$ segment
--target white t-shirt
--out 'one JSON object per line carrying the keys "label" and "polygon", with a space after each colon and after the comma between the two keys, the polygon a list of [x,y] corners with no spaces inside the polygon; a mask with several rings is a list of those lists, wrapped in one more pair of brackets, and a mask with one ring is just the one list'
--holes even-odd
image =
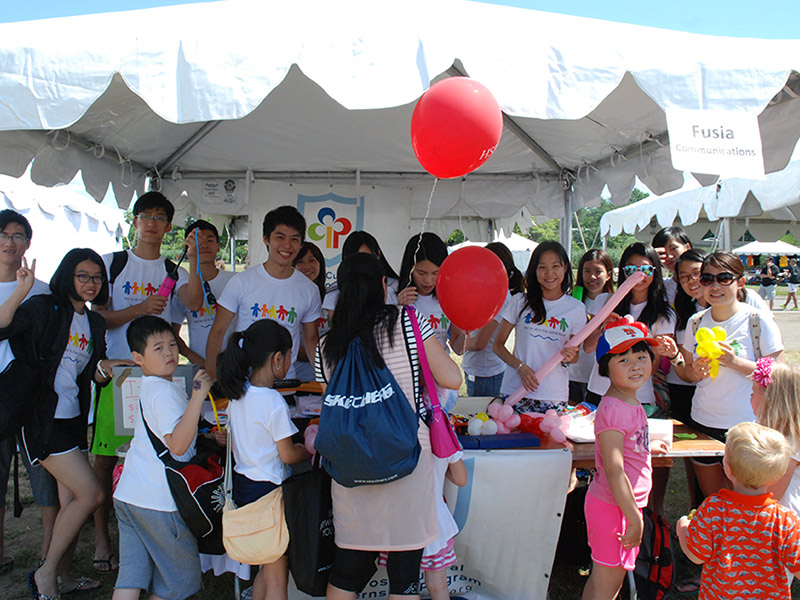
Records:
{"label": "white t-shirt", "polygon": [[[160,257],[156,259],[148,260],[140,258],[134,254],[132,250],[127,250],[128,258],[124,268],[118,275],[110,290],[109,310],[117,311],[142,303],[147,297],[156,293],[167,275],[164,258]],[[107,353],[108,358],[121,359],[130,358],[131,353],[125,337],[130,321],[115,329],[108,329],[106,333]],[[188,282],[188,273],[180,267],[178,281],[173,289],[177,290]],[[159,316],[168,322],[172,322],[170,302],[168,302],[164,310]],[[102,256],[110,281],[110,270],[113,257],[113,253]]]}
{"label": "white t-shirt", "polygon": [[[595,356],[594,352],[590,353],[585,352],[581,344],[578,362],[569,366],[569,380],[582,383],[588,383],[592,369],[595,364]],[[599,294],[593,299],[587,298],[584,302],[585,309],[588,315],[595,315],[604,306],[610,295],[604,292]]]}
{"label": "white t-shirt", "polygon": [[[541,323],[532,323],[532,311],[528,307],[520,314],[526,299],[525,293],[519,293],[512,296],[503,309],[502,317],[506,321],[515,325],[515,339],[514,356],[536,371],[555,354],[559,352],[570,338],[585,325],[587,319],[584,304],[573,297],[565,294],[556,300],[544,300],[545,314],[545,321]],[[524,397],[551,402],[566,402],[568,398],[569,377],[568,369],[559,364],[540,382],[536,390],[527,393]],[[522,384],[518,372],[510,366],[506,366],[501,392],[505,396],[519,389]]]}
{"label": "white t-shirt", "polygon": [[[294,367],[303,338],[301,324],[315,322],[321,317],[321,305],[318,287],[305,276],[295,269],[287,279],[278,279],[270,276],[262,264],[237,274],[229,281],[221,295],[217,298],[218,304],[237,316],[236,331],[244,331],[254,322],[263,318],[271,318],[288,329],[292,337],[292,365],[287,377],[294,377]],[[314,352],[313,348],[308,350]]]}
{"label": "white t-shirt", "polygon": [[283,464],[278,453],[276,442],[291,436],[299,430],[291,420],[288,406],[280,393],[273,389],[248,385],[241,399],[230,401],[228,411],[235,463],[235,471],[253,481],[268,481],[280,485],[284,478]]}
{"label": "white t-shirt", "polygon": [[[177,508],[167,482],[164,465],[157,455],[142,420],[142,413],[137,409],[134,426],[134,436],[125,459],[124,468],[114,495],[115,499],[146,509],[168,512],[175,512]],[[172,434],[188,407],[188,400],[182,383],[169,381],[160,377],[142,376],[140,386],[140,405],[151,431],[166,445],[165,435]],[[196,435],[186,453],[181,456],[173,456],[176,460],[189,461],[195,454]]]}
{"label": "white t-shirt", "polygon": [[448,330],[450,322],[441,307],[437,298],[432,293],[427,296],[419,295],[413,306],[420,317],[420,320],[427,322],[445,351],[449,353],[448,338]]}
{"label": "white t-shirt", "polygon": [[[716,379],[706,378],[697,383],[696,389],[692,402],[691,418],[704,426],[722,429],[728,429],[741,422],[754,421],[755,417],[750,402],[752,384],[749,378],[732,369],[720,365]],[[737,355],[752,360],[756,360],[749,328],[749,315],[753,312],[760,312],[761,316],[760,345],[762,356],[766,356],[784,349],[779,329],[772,318],[744,303],[738,303],[738,310],[732,317],[722,322],[715,321],[711,315],[711,308],[702,312],[698,328],[706,327],[711,328],[718,326],[724,328],[727,334],[726,342],[732,346]],[[684,333],[682,347],[693,353],[693,359],[699,358],[695,352],[696,343],[690,322]]]}
{"label": "white t-shirt", "polygon": [[[601,396],[605,396],[610,386],[610,380],[606,377],[604,377],[599,374],[597,361],[595,361],[588,383],[588,390]],[[674,335],[676,319],[674,311],[668,319],[660,318],[655,323],[650,329],[651,338],[660,335]],[[655,404],[655,397],[652,382],[652,378],[648,378],[644,385],[637,392],[637,398],[641,404]],[[647,303],[646,302],[638,304],[631,304],[629,313],[635,320],[639,318]]]}
{"label": "white t-shirt", "polygon": [[[466,351],[463,356],[462,363],[462,369],[468,376],[477,377],[491,377],[504,373],[506,365],[493,351],[493,345],[497,335],[499,324],[502,320],[503,309],[510,300],[511,294],[507,293],[503,306],[494,320],[497,325],[486,346],[483,350],[477,351]],[[478,336],[479,330],[470,332],[470,337]]]}
{"label": "white t-shirt", "polygon": [[433,461],[436,501],[436,507],[439,529],[439,536],[436,541],[424,548],[423,553],[424,557],[432,556],[443,550],[447,545],[448,541],[458,534],[458,526],[447,506],[443,493],[446,474],[449,465],[463,459],[463,451],[459,451],[447,458],[434,457]]}
{"label": "white t-shirt", "polygon": [[85,311],[82,315],[75,312],[73,315],[68,342],[56,372],[54,385],[58,400],[54,417],[58,419],[70,419],[80,415],[80,407],[78,399],[78,387],[77,378],[86,367],[89,362],[93,349],[93,342],[90,331],[88,316]]}
{"label": "white t-shirt", "polygon": [[795,466],[792,476],[782,498],[780,498],[779,503],[790,508],[795,511],[796,514],[800,515],[800,468],[794,461],[800,462],[800,454],[794,453],[789,464]]}
{"label": "white t-shirt", "polygon": [[[172,323],[183,323],[184,319],[187,321],[190,349],[201,356],[205,357],[207,338],[213,323],[216,310],[216,304],[209,306],[204,290],[203,306],[197,311],[190,311],[175,293],[172,297]],[[221,296],[228,281],[235,275],[231,272],[219,270],[216,276],[208,282],[212,293],[216,300]],[[224,337],[222,349],[224,349],[229,333],[236,330],[235,325],[229,328]]]}
{"label": "white t-shirt", "polygon": [[[4,371],[14,358],[8,339],[0,341],[0,372]],[[12,294],[17,288],[17,280],[9,282],[0,282],[0,304],[4,303]],[[26,300],[33,296],[46,294],[50,294],[50,289],[47,284],[35,278],[32,288],[25,298]]]}
{"label": "white t-shirt", "polygon": [[[337,286],[333,285],[327,290],[322,303],[322,310],[334,311],[339,295],[339,290]],[[387,287],[386,304],[397,305],[397,290],[399,282],[396,278],[387,278]]]}
{"label": "white t-shirt", "polygon": [[679,283],[672,276],[663,280],[666,294],[667,301],[670,306],[674,306],[675,299]]}

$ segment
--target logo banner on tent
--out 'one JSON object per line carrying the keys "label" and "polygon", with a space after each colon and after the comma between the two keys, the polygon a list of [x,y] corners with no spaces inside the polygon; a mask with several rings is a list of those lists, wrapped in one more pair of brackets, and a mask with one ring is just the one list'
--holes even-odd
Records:
{"label": "logo banner on tent", "polygon": [[672,165],[677,170],[731,177],[754,179],[765,179],[765,174],[761,138],[757,115],[751,113],[714,110],[694,110],[667,108],[666,113],[669,134]]}

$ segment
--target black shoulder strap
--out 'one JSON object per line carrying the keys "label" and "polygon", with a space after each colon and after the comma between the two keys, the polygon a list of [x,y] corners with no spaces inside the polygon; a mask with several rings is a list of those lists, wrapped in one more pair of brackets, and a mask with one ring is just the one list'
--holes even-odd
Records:
{"label": "black shoulder strap", "polygon": [[124,268],[128,260],[128,254],[126,250],[113,252],[112,261],[109,270],[109,286],[113,286],[113,285],[117,278]]}
{"label": "black shoulder strap", "polygon": [[170,467],[175,468],[181,466],[182,463],[173,458],[168,448],[155,434],[148,425],[144,416],[143,409],[140,401],[140,409],[141,417],[149,438],[159,459],[164,463],[165,467]]}

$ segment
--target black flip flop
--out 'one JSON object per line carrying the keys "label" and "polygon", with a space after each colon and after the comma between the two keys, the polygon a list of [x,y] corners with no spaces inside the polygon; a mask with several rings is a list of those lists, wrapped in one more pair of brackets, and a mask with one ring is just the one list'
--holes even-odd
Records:
{"label": "black flip flop", "polygon": [[[116,573],[119,569],[118,557],[113,553],[109,555],[108,559],[95,559],[92,561],[92,565],[95,571],[100,574]],[[98,568],[98,566],[106,566],[102,569]]]}
{"label": "black flip flop", "polygon": [[[95,580],[85,577],[80,577],[76,586],[70,590],[61,592],[62,596],[77,595],[93,592],[103,587],[103,583],[101,581]],[[93,582],[99,585],[92,587],[85,587]]]}

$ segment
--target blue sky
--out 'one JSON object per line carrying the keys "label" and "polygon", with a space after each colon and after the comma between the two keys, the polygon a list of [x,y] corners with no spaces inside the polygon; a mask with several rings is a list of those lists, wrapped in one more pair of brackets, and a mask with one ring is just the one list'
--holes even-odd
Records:
{"label": "blue sky", "polygon": [[[688,32],[739,37],[782,38],[797,39],[800,35],[800,1],[796,0],[679,0],[600,0],[478,0],[485,2],[664,28]],[[0,0],[0,22],[8,22],[119,10],[188,3],[178,0],[117,0],[112,3],[107,0],[31,0],[27,2],[16,0]]]}

